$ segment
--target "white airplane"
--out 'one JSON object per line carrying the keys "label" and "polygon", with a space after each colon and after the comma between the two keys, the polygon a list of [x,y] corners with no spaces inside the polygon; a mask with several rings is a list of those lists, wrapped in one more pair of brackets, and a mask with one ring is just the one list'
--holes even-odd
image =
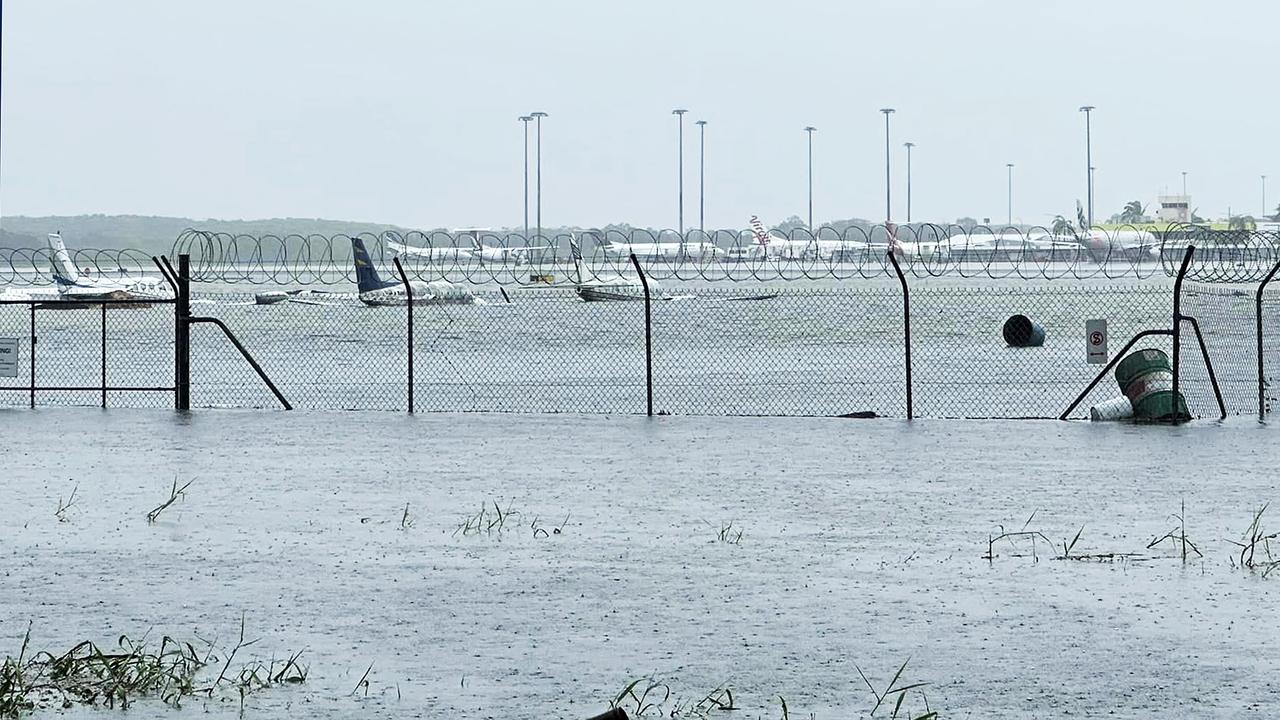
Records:
{"label": "white airplane", "polygon": [[897,226],[891,223],[886,223],[886,230],[888,238],[887,248],[898,258],[910,261],[919,259],[926,261],[949,258],[953,248],[948,239],[943,238],[933,241],[915,241],[903,242],[898,239]]}
{"label": "white airplane", "polygon": [[505,264],[510,259],[514,259],[514,265],[519,266],[523,261],[527,261],[527,256],[536,251],[548,251],[553,249],[552,245],[507,247],[495,247],[483,245],[479,234],[487,230],[482,228],[465,228],[454,231],[470,236],[472,244],[471,255],[482,263],[498,263]]}
{"label": "white airplane", "polygon": [[750,219],[750,231],[753,241],[744,249],[729,254],[740,259],[763,259],[796,260],[805,257],[813,245],[812,241],[804,240],[792,240],[775,231],[765,229],[758,217],[753,215]]}
{"label": "white airplane", "polygon": [[[369,306],[405,306],[408,302],[408,295],[404,283],[397,280],[383,280],[374,266],[362,240],[358,237],[351,237],[359,300]],[[409,287],[412,291],[413,305],[472,304],[477,303],[475,296],[465,287],[444,281],[409,281]]]}
{"label": "white airplane", "polygon": [[1156,259],[1160,257],[1162,243],[1155,236],[1152,232],[1144,230],[1127,230],[1113,231],[1091,230],[1081,241],[1095,261],[1102,262],[1112,257],[1122,257],[1133,260]]}
{"label": "white airplane", "polygon": [[428,263],[466,262],[476,258],[473,248],[454,246],[447,246],[426,248],[410,246],[402,242],[403,238],[397,233],[393,231],[385,231],[382,237],[391,250],[399,254],[426,259]]}
{"label": "white airplane", "polygon": [[633,254],[640,260],[657,261],[676,261],[682,259],[708,259],[715,258],[721,250],[707,238],[696,243],[690,243],[686,241],[639,243],[629,241],[621,242],[603,242],[598,245],[606,256],[624,259]]}
{"label": "white airplane", "polygon": [[1046,257],[1069,258],[1086,251],[1083,241],[1071,236],[1056,236],[1046,232],[1023,232],[1011,230],[993,234],[973,234],[948,238],[948,249],[951,254],[960,255],[977,254],[989,258],[1000,255],[1009,260]]}
{"label": "white airplane", "polygon": [[11,287],[0,288],[0,301],[11,301],[28,302],[32,301],[43,302],[55,302],[64,299],[56,289],[22,289]]}
{"label": "white airplane", "polygon": [[[583,279],[582,254],[576,237],[570,237],[571,253],[575,268],[574,285],[576,293],[584,302],[613,301],[632,301],[643,300],[645,296],[643,285],[638,279],[632,279],[620,275],[598,276],[587,279]],[[654,279],[648,279],[652,299],[660,299],[660,287]]]}
{"label": "white airplane", "polygon": [[[846,239],[832,240],[815,239],[811,244],[817,258],[828,261],[846,259],[859,254],[864,254],[868,252],[868,245],[863,242],[858,242]],[[883,255],[885,249],[881,248],[877,250],[878,254]]]}
{"label": "white airplane", "polygon": [[172,299],[174,295],[172,288],[162,278],[148,277],[120,280],[100,278],[95,279],[82,276],[76,267],[62,240],[60,233],[49,233],[47,240],[52,253],[53,275],[60,299],[88,301],[106,299],[131,300],[157,300]]}

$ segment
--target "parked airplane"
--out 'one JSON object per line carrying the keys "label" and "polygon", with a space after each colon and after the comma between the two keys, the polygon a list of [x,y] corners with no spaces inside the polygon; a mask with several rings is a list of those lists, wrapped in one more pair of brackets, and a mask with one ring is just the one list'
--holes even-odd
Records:
{"label": "parked airplane", "polygon": [[633,254],[640,260],[653,261],[676,261],[684,259],[714,259],[721,250],[707,238],[694,243],[686,241],[641,243],[627,241],[623,242],[602,242],[599,246],[606,256],[623,259]]}
{"label": "parked airplane", "polygon": [[[365,305],[378,306],[402,306],[408,303],[408,293],[403,282],[396,280],[383,280],[374,266],[361,238],[352,236],[353,259],[355,266],[359,298]],[[465,287],[443,281],[422,282],[410,280],[408,288],[412,290],[413,304],[472,304],[477,302],[475,296]]]}
{"label": "parked airplane", "polygon": [[53,276],[60,299],[87,301],[107,299],[120,300],[157,300],[172,299],[174,294],[170,285],[161,278],[152,277],[118,280],[83,277],[76,267],[62,240],[60,233],[49,233],[47,239],[52,254]]}
{"label": "parked airplane", "polygon": [[736,248],[728,253],[729,258],[740,260],[759,260],[763,259],[792,260],[802,259],[810,252],[812,244],[811,240],[792,240],[773,230],[766,230],[758,217],[753,215],[750,219],[750,230],[752,242],[744,248]]}
{"label": "parked airplane", "polygon": [[950,237],[948,251],[955,256],[977,255],[985,259],[1004,259],[1012,261],[1031,258],[1068,259],[1086,251],[1084,242],[1072,236],[1056,236],[1046,232],[1007,231],[993,234],[979,233]]}
{"label": "parked airplane", "polygon": [[897,226],[892,223],[886,223],[886,229],[888,236],[888,248],[898,258],[910,261],[919,259],[925,261],[948,258],[953,248],[947,238],[923,241],[918,240],[904,242],[900,240]]}
{"label": "parked airplane", "polygon": [[[575,269],[574,281],[575,291],[582,300],[587,302],[608,301],[630,301],[643,300],[645,296],[643,285],[638,279],[630,279],[620,275],[598,276],[587,279],[583,278],[581,249],[576,238],[570,238],[570,247]],[[659,298],[660,288],[656,280],[648,280],[652,298]]]}
{"label": "parked airplane", "polygon": [[[427,263],[456,263],[469,261],[475,257],[474,249],[469,247],[453,246],[454,245],[426,248],[410,246],[402,242],[403,238],[397,233],[393,231],[385,231],[381,236],[391,250],[399,254],[426,259]],[[353,237],[353,243],[357,239]]]}
{"label": "parked airplane", "polygon": [[471,255],[482,263],[504,263],[513,258],[515,267],[521,265],[532,252],[539,251],[548,251],[554,248],[550,245],[532,246],[498,247],[485,246],[480,238],[480,233],[487,229],[475,228],[465,228],[454,231],[471,236],[472,250]]}
{"label": "parked airplane", "polygon": [[1120,256],[1133,260],[1156,259],[1160,257],[1162,243],[1152,232],[1144,230],[1123,230],[1113,231],[1093,230],[1080,240],[1096,262],[1103,262],[1112,257]]}

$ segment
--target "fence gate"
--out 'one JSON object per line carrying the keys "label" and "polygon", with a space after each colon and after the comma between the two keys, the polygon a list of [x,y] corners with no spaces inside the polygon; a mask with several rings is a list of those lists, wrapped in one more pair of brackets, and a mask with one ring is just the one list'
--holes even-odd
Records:
{"label": "fence gate", "polygon": [[152,258],[172,293],[166,297],[140,297],[118,287],[82,297],[41,290],[22,298],[0,299],[0,407],[28,407],[65,405],[111,407],[172,407],[182,410],[190,408],[190,325],[203,322],[217,326],[287,409],[291,407],[228,327],[216,319],[193,316],[190,311],[189,260],[181,255],[177,271],[166,258]]}
{"label": "fence gate", "polygon": [[0,300],[0,406],[74,405],[142,407],[174,406],[176,386],[173,371],[175,316],[174,299],[148,300],[95,298],[84,301],[34,298],[23,300]]}

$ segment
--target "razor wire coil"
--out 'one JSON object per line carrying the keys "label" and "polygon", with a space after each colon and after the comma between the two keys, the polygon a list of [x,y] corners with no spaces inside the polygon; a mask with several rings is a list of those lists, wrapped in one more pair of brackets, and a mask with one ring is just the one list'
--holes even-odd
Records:
{"label": "razor wire coil", "polygon": [[[782,236],[775,231],[763,238],[749,230],[689,231],[682,235],[672,230],[593,230],[526,237],[518,233],[421,231],[345,234],[235,234],[194,229],[184,230],[172,245],[172,256],[190,254],[193,281],[245,285],[333,285],[353,283],[352,238],[361,239],[386,278],[394,278],[390,261],[397,255],[411,280],[442,280],[477,285],[530,286],[567,273],[580,273],[579,281],[592,281],[631,272],[630,254],[635,251],[647,276],[659,280],[726,282],[871,279],[893,277],[890,250],[908,276],[1043,280],[1134,279],[1176,275],[1186,245],[1197,247],[1187,278],[1207,282],[1247,282],[1261,279],[1280,259],[1280,232],[1250,230],[1210,230],[1200,226],[1172,225],[1157,234],[1134,226],[1082,233],[1044,228],[1023,229],[919,224],[894,227],[796,228]],[[53,256],[49,249],[0,248],[0,285],[43,285],[53,282]],[[147,273],[154,267],[148,254],[136,249],[80,249],[72,251],[73,263],[90,275],[108,277]],[[572,245],[579,245],[582,259],[575,269]]]}

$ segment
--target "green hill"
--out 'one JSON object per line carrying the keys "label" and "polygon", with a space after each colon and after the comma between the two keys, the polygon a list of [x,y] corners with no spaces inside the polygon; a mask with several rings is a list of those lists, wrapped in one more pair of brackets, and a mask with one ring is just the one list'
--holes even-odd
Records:
{"label": "green hill", "polygon": [[312,234],[331,235],[405,229],[393,225],[307,218],[276,218],[256,220],[228,220],[179,218],[175,217],[97,214],[93,215],[36,217],[10,216],[0,218],[0,247],[45,247],[47,233],[60,231],[69,248],[132,248],[151,253],[169,253],[174,242],[183,229],[192,228],[237,234],[264,235]]}

